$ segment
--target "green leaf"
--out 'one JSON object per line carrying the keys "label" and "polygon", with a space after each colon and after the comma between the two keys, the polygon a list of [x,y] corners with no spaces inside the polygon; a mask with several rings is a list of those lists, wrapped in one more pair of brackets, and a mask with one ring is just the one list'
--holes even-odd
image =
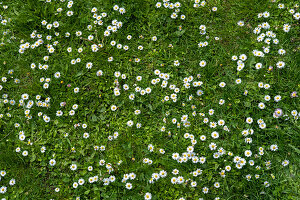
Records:
{"label": "green leaf", "polygon": [[92,121],[95,122],[97,121],[97,116],[93,114],[92,117]]}
{"label": "green leaf", "polygon": [[250,56],[249,60],[248,61],[248,66],[250,67],[255,64],[255,57],[254,56]]}
{"label": "green leaf", "polygon": [[30,162],[34,162],[36,158],[36,155],[33,153],[31,157]]}
{"label": "green leaf", "polygon": [[66,183],[67,183],[71,180],[67,177],[66,177],[61,180]]}
{"label": "green leaf", "polygon": [[245,107],[251,107],[251,103],[250,102],[246,102],[244,103]]}
{"label": "green leaf", "polygon": [[177,31],[174,33],[178,36],[182,36],[185,32],[185,30],[181,30],[183,31]]}
{"label": "green leaf", "polygon": [[105,118],[106,117],[102,114],[98,116],[101,118],[99,119],[104,120]]}
{"label": "green leaf", "polygon": [[290,144],[287,144],[294,149],[296,153],[300,154],[300,150],[294,146]]}
{"label": "green leaf", "polygon": [[67,140],[68,144],[69,142],[70,148],[72,146],[70,141],[68,137]]}
{"label": "green leaf", "polygon": [[83,75],[83,71],[78,72],[75,76],[76,77],[82,76]]}
{"label": "green leaf", "polygon": [[79,151],[81,155],[85,156],[84,150],[83,149]]}
{"label": "green leaf", "polygon": [[148,106],[151,112],[152,111],[153,111],[152,105],[150,104],[148,104]]}

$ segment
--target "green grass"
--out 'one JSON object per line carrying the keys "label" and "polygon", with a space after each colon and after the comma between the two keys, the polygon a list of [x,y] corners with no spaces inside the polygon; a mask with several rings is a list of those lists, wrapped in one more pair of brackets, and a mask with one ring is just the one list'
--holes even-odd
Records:
{"label": "green grass", "polygon": [[[216,199],[283,199],[299,199],[300,126],[298,120],[291,115],[292,110],[300,110],[299,97],[291,98],[289,94],[300,89],[299,21],[294,19],[287,9],[278,9],[278,3],[284,3],[285,7],[299,12],[296,2],[287,0],[274,3],[266,0],[224,0],[207,1],[205,7],[193,8],[194,1],[182,0],[179,16],[184,13],[186,20],[171,19],[172,9],[155,8],[156,0],[131,0],[123,1],[99,0],[75,1],[71,9],[75,14],[70,17],[65,16],[67,2],[54,1],[47,3],[41,0],[12,0],[3,4],[9,5],[7,9],[0,8],[0,15],[11,20],[6,26],[0,25],[1,34],[0,61],[0,75],[7,77],[8,82],[0,82],[3,88],[0,92],[0,114],[5,114],[0,120],[0,171],[4,170],[8,173],[0,182],[0,186],[8,186],[7,192],[0,198],[13,199],[74,199],[79,196],[83,199],[144,199],[145,192],[150,192],[153,199]],[[253,56],[252,51],[268,45],[256,41],[257,35],[253,34],[253,28],[264,22],[268,22],[279,40],[278,46],[271,44],[270,53],[262,58]],[[197,141],[194,151],[207,159],[205,164],[194,164],[190,161],[180,164],[172,159],[172,152],[184,153],[191,142],[183,137],[184,133],[192,133]],[[18,106],[19,99],[25,92],[33,101],[36,95],[41,95],[43,100],[47,97],[51,98],[49,108],[33,106],[30,110],[31,120],[26,119],[23,106]],[[108,177],[105,166],[98,166],[101,159],[113,165],[116,181],[105,187],[101,181],[90,185],[87,178],[98,175],[99,179]],[[34,50],[28,49],[23,55],[18,52],[21,41],[33,43],[30,35],[34,30],[43,35],[44,44]],[[96,6],[100,12],[107,12],[109,17],[103,19],[104,25],[88,31],[87,26],[93,23],[90,9]],[[156,68],[170,76],[167,89],[160,87],[162,80],[156,85],[151,84]],[[117,70],[126,75],[126,79],[117,78],[120,85],[129,84],[129,91],[121,90],[121,96],[114,96],[115,80],[114,74]],[[214,160],[212,151],[207,146],[212,142],[233,153],[232,157],[226,155]],[[224,131],[220,125],[214,130],[203,122],[204,117],[198,114],[203,113],[212,121],[224,120],[231,132]],[[103,37],[103,31],[115,18],[123,23],[122,28],[108,37]],[[254,167],[248,164],[241,169],[237,169],[232,161],[236,155],[256,161]],[[174,176],[181,176],[197,181],[197,188],[184,184],[171,184],[170,179]],[[246,54],[245,68],[239,73],[231,56]],[[201,87],[186,89],[183,84],[183,78],[193,76],[194,80],[204,82]],[[179,122],[182,115],[188,115],[192,126],[178,128],[170,121],[175,117]],[[48,30],[40,24],[43,19],[48,22],[59,21],[59,36],[55,37],[53,29]],[[127,190],[121,181],[124,173],[136,173],[136,179],[128,181],[133,184],[132,190]],[[173,93],[168,87],[173,84],[180,89],[176,101],[161,102],[164,97]],[[168,172],[167,178],[161,178],[153,184],[148,183],[152,173],[158,173],[161,169]],[[104,45],[96,54],[90,50],[92,42],[86,40],[91,33],[95,36],[94,41]],[[252,144],[246,144],[241,132],[252,127],[254,131]],[[134,91],[135,84],[142,88],[151,87],[151,93],[143,96]],[[282,117],[275,119],[272,115],[276,108],[281,108],[289,118]],[[128,52],[109,45],[112,40],[129,47]],[[45,45],[58,40],[54,54],[48,53]],[[49,65],[48,70],[30,69],[31,63]],[[220,177],[219,173],[227,164],[233,168],[224,178]],[[126,9],[126,13],[121,15],[111,10],[115,4]],[[3,94],[16,101],[15,105],[4,104]],[[51,79],[49,89],[43,89],[42,77]],[[260,129],[255,121],[263,118],[268,128]],[[86,183],[75,189],[71,185],[83,177]],[[201,176],[193,177],[190,173],[198,168],[204,170]],[[207,35],[199,35],[199,25],[206,25]],[[37,113],[43,112],[52,119],[48,124]],[[258,13],[270,11],[270,18],[257,18]],[[254,158],[259,147],[265,148],[265,155]],[[74,104],[80,105],[73,117],[68,114]],[[117,131],[120,136],[115,140],[109,141],[107,137]],[[105,145],[106,150],[102,152],[93,150],[95,145]],[[259,82],[267,83],[272,86],[267,90],[257,86]],[[87,129],[73,128],[76,123],[87,123]],[[25,131],[26,139],[20,142],[18,135],[21,130]],[[284,61],[286,65],[282,70],[276,67],[277,61]],[[282,28],[285,23],[292,25],[289,32],[283,32]],[[275,153],[269,150],[271,144],[277,144],[279,148]],[[253,153],[251,158],[244,157],[244,151],[250,149]],[[210,136],[212,131],[218,131],[220,136],[217,140]],[[153,159],[153,165],[143,164],[143,158]],[[71,59],[81,58],[81,62],[75,65],[70,64]],[[208,41],[208,47],[199,48],[197,43]],[[245,124],[246,117],[253,117],[253,125]],[[147,150],[148,144],[153,144],[156,148],[152,153]],[[264,101],[266,108],[260,111],[257,104]],[[72,163],[76,163],[79,168],[75,171],[69,170]],[[63,14],[53,14],[58,7],[63,7]],[[276,52],[281,48],[286,50],[286,55],[281,56]],[[263,64],[263,68],[257,71],[254,66],[259,62]],[[8,181],[12,178],[16,179],[15,186],[9,186]],[[75,31],[83,31],[82,39],[75,36]],[[53,157],[57,162],[53,168],[48,163]],[[281,94],[282,100],[277,103],[272,98]],[[56,110],[63,110],[64,116],[56,117]],[[93,62],[93,67],[89,70],[84,66],[88,62]],[[199,67],[201,59],[208,63],[204,68]],[[83,132],[89,132],[90,138],[82,139]],[[133,128],[125,125],[130,119],[134,122]],[[284,168],[281,163],[286,159],[291,163]],[[53,78],[56,71],[62,73],[59,79]],[[236,24],[239,20],[246,22],[242,28]],[[205,91],[202,96],[195,95],[198,89]],[[209,194],[202,193],[203,187],[209,187]],[[265,161],[271,161],[270,170],[265,167]],[[179,175],[171,174],[175,167],[180,171]],[[99,69],[105,73],[100,77],[95,76]],[[26,149],[30,154],[25,158],[21,153]],[[222,186],[217,189],[212,185],[218,181]],[[49,42],[44,38],[50,34],[54,38]],[[128,97],[132,92],[136,99],[132,102]],[[263,99],[265,95],[271,95],[269,103]],[[227,83],[225,88],[218,87],[221,81]],[[42,61],[45,55],[51,56],[48,62]],[[115,112],[111,111],[111,105],[119,106]],[[42,145],[47,147],[45,154],[40,151]],[[80,46],[85,50],[81,54],[76,51]],[[206,135],[206,142],[200,140],[200,135]],[[73,91],[75,87],[81,88],[77,95]],[[140,115],[133,114],[136,109],[142,110]],[[13,82],[15,78],[21,79],[19,85]],[[247,173],[252,175],[251,181],[246,180]],[[219,105],[220,98],[225,100],[225,105]],[[165,155],[158,152],[159,148],[165,149]],[[180,66],[174,66],[174,60],[179,60]],[[142,82],[136,81],[136,76],[142,76]],[[59,107],[62,101],[67,102],[64,108]],[[214,115],[208,115],[209,109],[214,109]],[[264,187],[264,181],[268,181],[271,187]],[[114,58],[113,62],[106,61],[110,55]],[[136,123],[142,123],[142,128],[135,128]],[[238,85],[234,81],[242,78],[242,83]],[[16,147],[22,147],[20,153],[15,152]],[[214,5],[218,8],[217,12],[211,12]],[[93,166],[93,172],[87,170],[87,166]],[[66,39],[65,32],[70,32],[71,36]],[[66,51],[67,47],[72,47],[71,54]],[[7,73],[10,69],[14,70],[13,76]],[[129,34],[133,36],[131,40],[125,39]],[[134,62],[135,57],[142,60],[138,63]],[[144,47],[142,51],[137,49],[140,44]],[[156,43],[150,39],[157,35]],[[261,178],[255,179],[254,174],[259,174]],[[160,131],[163,126],[167,127],[165,132]],[[254,169],[256,165],[261,166],[261,170]],[[27,145],[27,138],[34,144]],[[273,70],[268,70],[268,66],[274,66]],[[10,113],[13,117],[7,117],[5,113]],[[19,129],[13,126],[19,122]],[[162,122],[165,116],[168,123]],[[192,100],[188,100],[190,95],[194,96]],[[66,131],[70,135],[64,138]],[[73,146],[77,152],[71,152]],[[122,159],[122,165],[116,165]],[[197,112],[196,116],[192,115],[193,111]],[[58,187],[60,192],[53,191]],[[248,95],[243,94],[248,89]]]}

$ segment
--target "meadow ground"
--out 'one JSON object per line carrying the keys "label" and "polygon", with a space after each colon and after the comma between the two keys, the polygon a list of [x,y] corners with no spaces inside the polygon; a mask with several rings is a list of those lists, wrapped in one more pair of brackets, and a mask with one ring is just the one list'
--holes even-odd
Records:
{"label": "meadow ground", "polygon": [[162,200],[225,199],[260,199],[293,200],[300,199],[300,187],[299,168],[300,158],[299,91],[300,87],[299,2],[292,0],[210,0],[204,1],[192,0],[165,1],[147,0],[10,0],[1,2],[0,13],[1,46],[0,51],[0,199],[152,199]]}

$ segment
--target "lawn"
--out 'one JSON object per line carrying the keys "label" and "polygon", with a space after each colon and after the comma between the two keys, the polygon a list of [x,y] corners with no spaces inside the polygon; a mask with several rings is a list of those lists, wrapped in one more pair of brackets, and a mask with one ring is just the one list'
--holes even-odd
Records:
{"label": "lawn", "polygon": [[300,53],[299,2],[292,0],[180,0],[176,1],[162,0],[11,0],[0,2],[0,75],[0,199],[90,199],[137,200],[141,199],[166,200],[213,200],[225,199],[300,200],[300,181],[299,174],[300,152],[299,98],[300,82]]}

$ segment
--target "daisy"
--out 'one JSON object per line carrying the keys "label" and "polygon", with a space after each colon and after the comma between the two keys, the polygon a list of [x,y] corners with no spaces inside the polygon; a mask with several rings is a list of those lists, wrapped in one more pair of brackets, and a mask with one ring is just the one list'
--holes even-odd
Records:
{"label": "daisy", "polygon": [[94,64],[90,62],[86,64],[86,68],[89,69],[91,69],[93,65]]}
{"label": "daisy", "polygon": [[151,144],[148,145],[148,150],[151,152],[153,152],[154,148],[155,147]]}
{"label": "daisy", "polygon": [[178,60],[175,60],[174,62],[174,66],[179,66],[180,64]]}
{"label": "daisy", "polygon": [[74,93],[78,93],[79,92],[79,88],[77,87],[75,88],[74,89]]}
{"label": "daisy", "polygon": [[279,69],[284,68],[285,64],[283,61],[279,61],[279,63],[278,61],[276,65]]}
{"label": "daisy", "polygon": [[255,66],[256,69],[261,69],[262,68],[262,64],[261,63],[257,63]]}
{"label": "daisy", "polygon": [[0,193],[2,194],[6,193],[7,189],[7,187],[3,186],[0,188]]}
{"label": "daisy", "polygon": [[283,49],[279,49],[278,52],[278,54],[282,55],[286,54],[286,51]]}
{"label": "daisy", "polygon": [[297,20],[299,20],[300,18],[300,13],[296,13],[292,16]]}
{"label": "daisy", "polygon": [[277,151],[278,150],[278,146],[275,144],[273,145],[271,145],[270,148],[271,151]]}
{"label": "daisy", "polygon": [[289,163],[289,161],[288,160],[284,160],[282,163],[282,164],[284,167],[288,165]]}
{"label": "daisy", "polygon": [[274,99],[275,102],[279,102],[281,100],[281,96],[280,95],[276,95],[274,98]]}
{"label": "daisy", "polygon": [[244,154],[245,154],[246,157],[250,157],[252,154],[252,153],[250,150],[246,150]]}
{"label": "daisy", "polygon": [[246,119],[246,123],[251,124],[252,124],[253,120],[251,117],[249,117]]}
{"label": "daisy", "polygon": [[185,179],[181,176],[180,175],[177,179],[177,183],[179,184],[183,183]]}
{"label": "daisy", "polygon": [[220,187],[220,183],[219,182],[215,182],[214,185],[215,188],[219,188]]}
{"label": "daisy", "polygon": [[152,197],[151,193],[147,193],[144,195],[144,199],[147,200],[151,200],[152,198]]}
{"label": "daisy", "polygon": [[222,82],[218,85],[223,88],[226,86],[226,83],[224,82]]}
{"label": "daisy", "polygon": [[1,172],[0,170],[0,174],[3,178],[6,174],[6,171],[2,170]]}
{"label": "daisy", "polygon": [[206,137],[207,136],[204,135],[200,136],[200,140],[203,141],[207,140],[206,139]]}
{"label": "daisy", "polygon": [[113,110],[114,112],[117,108],[117,106],[113,105],[111,107],[112,112]]}
{"label": "daisy", "polygon": [[231,170],[231,166],[226,166],[225,169],[226,171],[230,171]]}
{"label": "daisy", "polygon": [[260,125],[259,123],[259,128],[263,129],[266,128],[266,124],[265,123],[261,123]]}
{"label": "daisy", "polygon": [[130,190],[131,188],[132,190],[132,184],[130,183],[126,183],[126,189]]}
{"label": "daisy", "polygon": [[200,66],[201,67],[205,67],[206,66],[206,62],[207,61],[203,60],[202,61],[201,60],[199,64]]}
{"label": "daisy", "polygon": [[269,187],[270,185],[268,181],[265,181],[264,184],[265,187]]}
{"label": "daisy", "polygon": [[239,21],[236,23],[240,26],[244,26],[244,22],[243,21]]}
{"label": "daisy", "polygon": [[73,183],[73,188],[77,188],[78,187],[78,183],[76,182]]}
{"label": "daisy", "polygon": [[219,105],[223,105],[225,102],[225,100],[221,99],[219,101]]}
{"label": "daisy", "polygon": [[130,119],[127,123],[127,124],[129,127],[133,126],[133,121],[131,120]]}
{"label": "daisy", "polygon": [[202,188],[202,192],[205,194],[208,193],[209,189],[207,187],[203,187],[205,188]]}
{"label": "daisy", "polygon": [[279,5],[278,3],[278,8],[281,9],[283,9],[285,7],[284,4],[280,3]]}
{"label": "daisy", "polygon": [[217,139],[219,137],[219,133],[215,131],[211,133],[212,138]]}
{"label": "daisy", "polygon": [[245,142],[249,144],[253,143],[252,142],[252,138],[245,138]]}
{"label": "daisy", "polygon": [[15,181],[16,183],[15,179],[12,179],[8,182],[10,183],[8,184],[12,186],[15,185]]}
{"label": "daisy", "polygon": [[192,181],[191,183],[191,187],[196,187],[197,186],[197,182],[196,181]]}
{"label": "daisy", "polygon": [[270,85],[268,84],[264,84],[264,89],[269,89],[270,87]]}
{"label": "daisy", "polygon": [[50,166],[54,166],[56,163],[57,162],[53,159],[52,158],[49,162]]}
{"label": "daisy", "polygon": [[125,8],[122,8],[122,6],[119,10],[120,14],[124,14],[126,12]]}
{"label": "daisy", "polygon": [[71,166],[70,164],[70,169],[73,171],[77,169],[77,165],[76,164],[72,164]]}
{"label": "daisy", "polygon": [[239,57],[240,60],[245,61],[247,58],[248,57],[244,54],[241,54]]}
{"label": "daisy", "polygon": [[265,108],[265,104],[261,102],[261,103],[258,104],[258,106],[260,109],[264,109]]}
{"label": "daisy", "polygon": [[211,151],[212,150],[215,150],[217,147],[218,146],[214,143],[210,143],[209,147]]}

